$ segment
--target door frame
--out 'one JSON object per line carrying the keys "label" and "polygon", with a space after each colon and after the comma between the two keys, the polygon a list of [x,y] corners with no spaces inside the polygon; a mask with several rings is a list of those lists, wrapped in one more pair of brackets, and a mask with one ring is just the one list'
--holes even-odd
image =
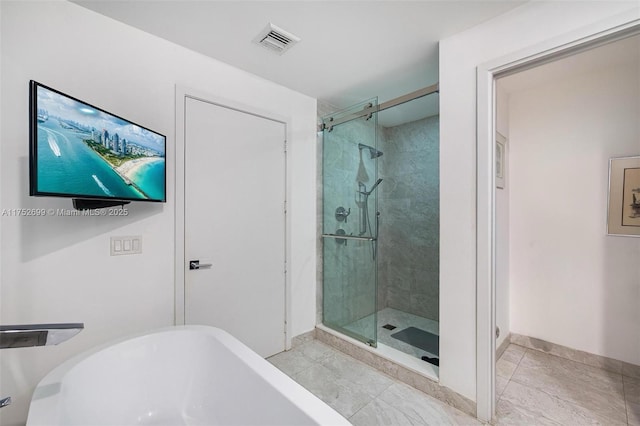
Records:
{"label": "door frame", "polygon": [[476,111],[477,115],[477,158],[476,195],[477,228],[476,241],[477,246],[476,257],[476,397],[478,419],[485,421],[494,421],[496,405],[495,388],[496,340],[495,336],[496,318],[495,283],[496,251],[495,228],[495,161],[496,99],[495,82],[497,78],[575,54],[594,47],[630,36],[640,34],[640,20],[637,13],[629,12],[595,23],[590,26],[479,65],[477,71]]}
{"label": "door frame", "polygon": [[174,325],[185,325],[185,300],[186,268],[187,260],[185,256],[185,165],[186,151],[185,136],[186,130],[185,123],[186,99],[190,98],[284,124],[285,130],[285,140],[283,144],[285,159],[285,206],[284,204],[285,235],[283,235],[285,252],[283,269],[285,267],[284,316],[285,349],[289,350],[291,346],[291,312],[292,288],[288,271],[291,260],[290,240],[291,230],[291,218],[286,208],[291,198],[291,184],[288,173],[289,155],[288,141],[291,141],[291,119],[275,111],[262,109],[233,100],[215,95],[191,88],[175,85],[175,123],[176,127],[175,142],[175,242],[174,250],[175,260],[175,292]]}

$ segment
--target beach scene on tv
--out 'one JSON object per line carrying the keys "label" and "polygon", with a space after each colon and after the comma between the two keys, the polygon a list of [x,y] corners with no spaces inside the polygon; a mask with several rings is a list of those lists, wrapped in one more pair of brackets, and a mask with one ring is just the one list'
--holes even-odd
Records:
{"label": "beach scene on tv", "polygon": [[108,197],[116,199],[165,200],[165,140],[163,136],[41,86],[37,86],[37,192],[59,194],[78,197]]}

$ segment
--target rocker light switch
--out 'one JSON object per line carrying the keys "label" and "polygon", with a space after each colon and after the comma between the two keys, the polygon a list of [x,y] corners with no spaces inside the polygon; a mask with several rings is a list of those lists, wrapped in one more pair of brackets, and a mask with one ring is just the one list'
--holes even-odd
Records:
{"label": "rocker light switch", "polygon": [[140,254],[142,251],[142,236],[119,236],[117,237],[111,237],[110,242],[110,252],[111,256],[125,255],[134,254]]}

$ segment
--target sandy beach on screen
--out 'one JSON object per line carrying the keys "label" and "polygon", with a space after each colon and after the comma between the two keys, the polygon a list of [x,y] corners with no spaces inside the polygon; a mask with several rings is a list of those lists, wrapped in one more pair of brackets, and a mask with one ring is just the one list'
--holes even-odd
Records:
{"label": "sandy beach on screen", "polygon": [[120,166],[115,169],[120,175],[125,177],[131,181],[133,181],[133,178],[138,170],[145,165],[161,160],[161,158],[157,157],[144,157],[127,161]]}

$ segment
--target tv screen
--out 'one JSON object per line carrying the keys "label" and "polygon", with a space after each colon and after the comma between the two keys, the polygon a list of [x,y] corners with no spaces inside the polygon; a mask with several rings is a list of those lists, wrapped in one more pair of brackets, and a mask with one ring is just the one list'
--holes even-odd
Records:
{"label": "tv screen", "polygon": [[30,81],[30,196],[55,196],[94,200],[123,200],[165,202],[166,198],[166,163],[165,159],[166,139],[163,135],[34,81]]}

